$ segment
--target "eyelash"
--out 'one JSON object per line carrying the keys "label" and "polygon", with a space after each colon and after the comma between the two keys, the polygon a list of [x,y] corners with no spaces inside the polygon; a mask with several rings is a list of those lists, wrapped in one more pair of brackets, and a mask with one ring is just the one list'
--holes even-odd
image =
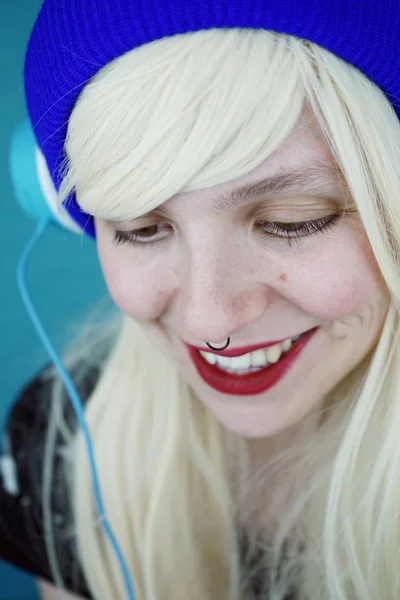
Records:
{"label": "eyelash", "polygon": [[[322,233],[332,229],[343,212],[338,212],[338,213],[317,219],[313,220],[293,223],[271,222],[265,221],[267,222],[260,223],[264,230],[261,235],[272,235],[286,240],[290,248],[292,240],[297,240],[300,238]],[[269,227],[269,231],[265,230]]]}
{"label": "eyelash", "polygon": [[[342,213],[338,213],[314,220],[292,223],[272,222],[266,221],[259,223],[262,230],[261,236],[271,236],[286,239],[290,247],[293,239],[298,240],[298,238],[306,237],[327,231],[333,228],[336,222]],[[155,225],[132,231],[125,232],[123,231],[116,231],[114,237],[114,242],[117,246],[124,243],[129,243],[136,246],[140,245],[153,244],[165,238],[153,240],[149,242],[142,242],[137,240],[138,232],[149,230]],[[269,231],[265,230],[269,227]]]}

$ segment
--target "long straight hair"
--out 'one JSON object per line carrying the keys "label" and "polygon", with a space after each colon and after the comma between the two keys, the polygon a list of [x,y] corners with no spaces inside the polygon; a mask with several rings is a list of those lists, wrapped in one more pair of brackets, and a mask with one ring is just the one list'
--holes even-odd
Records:
{"label": "long straight hair", "polygon": [[[59,198],[61,203],[75,189],[79,203],[86,212],[107,219],[133,219],[163,203],[175,194],[217,185],[248,173],[273,153],[292,131],[306,102],[312,108],[356,205],[376,259],[392,299],[377,345],[364,361],[332,391],[317,432],[301,445],[283,450],[256,476],[249,474],[245,442],[223,428],[197,398],[173,362],[153,347],[142,326],[123,315],[117,336],[94,335],[69,358],[72,367],[101,342],[110,348],[97,385],[85,408],[95,451],[107,513],[130,567],[138,600],[238,600],[251,596],[241,564],[237,529],[240,498],[253,499],[275,474],[291,468],[297,477],[280,478],[265,514],[285,507],[278,526],[264,544],[269,589],[264,598],[283,600],[295,586],[299,600],[371,600],[400,597],[399,545],[400,475],[400,357],[399,352],[400,124],[386,96],[357,70],[320,47],[300,39],[263,30],[213,29],[162,39],[129,52],[104,67],[82,91],[69,121],[64,176]],[[95,600],[123,600],[124,590],[119,569],[96,515],[87,456],[79,431],[66,441],[73,512],[71,519],[77,538],[77,552]],[[54,405],[63,401],[61,387],[54,386]],[[49,547],[55,571],[57,563],[53,548]]]}

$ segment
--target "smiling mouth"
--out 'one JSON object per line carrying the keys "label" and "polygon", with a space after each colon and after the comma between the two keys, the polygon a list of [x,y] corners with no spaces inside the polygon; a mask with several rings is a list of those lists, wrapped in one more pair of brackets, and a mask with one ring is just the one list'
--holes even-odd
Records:
{"label": "smiling mouth", "polygon": [[218,391],[226,394],[247,395],[262,393],[277,383],[288,371],[316,332],[317,327],[294,338],[290,338],[281,343],[240,356],[231,358],[220,356],[216,353],[210,353],[189,348],[189,353],[200,377],[210,386]]}
{"label": "smiling mouth", "polygon": [[200,356],[209,364],[219,369],[232,374],[243,375],[250,373],[259,371],[281,360],[282,356],[291,350],[304,334],[303,333],[273,344],[248,352],[232,357],[217,352],[199,351]]}

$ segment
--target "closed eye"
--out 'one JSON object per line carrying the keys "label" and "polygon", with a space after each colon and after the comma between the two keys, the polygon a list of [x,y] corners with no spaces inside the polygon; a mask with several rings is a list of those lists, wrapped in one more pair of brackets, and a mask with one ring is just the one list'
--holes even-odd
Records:
{"label": "closed eye", "polygon": [[[166,237],[164,234],[161,239],[160,236],[156,236],[155,230],[160,226],[157,224],[135,230],[129,231],[115,231],[114,240],[115,244],[119,245],[127,242],[133,245],[137,245],[144,244],[154,243]],[[150,232],[150,235],[145,235],[146,232]]]}
{"label": "closed eye", "polygon": [[322,218],[307,221],[287,223],[288,222],[273,222],[265,221],[260,223],[261,235],[284,238],[288,241],[290,247],[291,243],[291,240],[306,237],[326,231],[333,228],[343,211],[339,212]]}
{"label": "closed eye", "polygon": [[[290,246],[291,240],[306,237],[326,231],[333,228],[343,211],[317,219],[299,222],[283,222],[263,221],[258,223],[261,230],[261,235],[266,236],[286,239]],[[162,225],[157,224],[146,227],[129,231],[115,231],[114,240],[115,245],[126,243],[134,245],[154,244],[164,239],[169,235],[169,231],[160,234],[158,229]]]}

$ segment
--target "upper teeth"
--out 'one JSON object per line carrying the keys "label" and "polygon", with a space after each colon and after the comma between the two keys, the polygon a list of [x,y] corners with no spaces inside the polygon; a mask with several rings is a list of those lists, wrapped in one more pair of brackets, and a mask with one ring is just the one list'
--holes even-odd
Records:
{"label": "upper teeth", "polygon": [[277,362],[281,356],[283,352],[288,351],[292,345],[300,336],[299,335],[292,338],[286,339],[282,343],[274,345],[264,349],[261,349],[235,357],[226,357],[204,351],[200,351],[200,353],[209,364],[216,364],[222,367],[232,369],[247,369],[251,367],[263,367],[269,364]]}

